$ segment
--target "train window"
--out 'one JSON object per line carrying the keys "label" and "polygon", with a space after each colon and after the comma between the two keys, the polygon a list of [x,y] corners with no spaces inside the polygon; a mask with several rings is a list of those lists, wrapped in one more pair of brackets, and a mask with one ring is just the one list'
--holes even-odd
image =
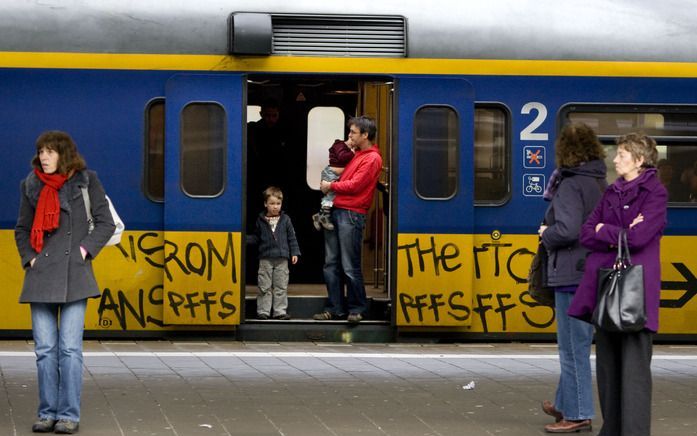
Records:
{"label": "train window", "polygon": [[181,185],[184,192],[193,197],[208,197],[220,195],[223,191],[227,136],[224,108],[216,103],[191,103],[183,108],[181,118],[181,153],[180,157],[181,173]]}
{"label": "train window", "polygon": [[261,106],[257,105],[248,105],[247,108],[247,118],[246,123],[255,122],[261,119],[260,110],[261,112]]}
{"label": "train window", "polygon": [[508,130],[507,113],[503,107],[491,105],[477,105],[475,109],[474,174],[474,194],[475,204],[502,204],[507,198],[510,190],[509,175],[509,157],[510,145]]}
{"label": "train window", "polygon": [[344,127],[345,115],[342,109],[335,107],[313,107],[308,114],[307,154],[306,177],[306,183],[312,189],[319,190],[320,178],[321,171],[328,163],[328,150],[335,139],[339,138],[344,139]]}
{"label": "train window", "polygon": [[425,199],[447,199],[455,195],[458,178],[458,150],[459,146],[458,123],[458,117],[456,113],[451,107],[441,106],[428,106],[420,108],[416,113],[414,120],[414,182],[417,195]]}
{"label": "train window", "polygon": [[677,106],[625,106],[571,105],[561,111],[561,119],[570,122],[583,122],[594,129],[605,146],[607,155],[606,162],[608,169],[608,182],[614,181],[617,176],[614,170],[613,160],[616,154],[615,138],[626,133],[641,131],[653,137],[658,145],[659,158],[657,166],[660,178],[668,190],[670,203],[674,206],[697,205],[697,107]]}
{"label": "train window", "polygon": [[145,142],[144,189],[146,196],[152,200],[160,202],[164,200],[164,123],[165,99],[155,99],[146,107],[146,121],[145,119],[146,133]]}

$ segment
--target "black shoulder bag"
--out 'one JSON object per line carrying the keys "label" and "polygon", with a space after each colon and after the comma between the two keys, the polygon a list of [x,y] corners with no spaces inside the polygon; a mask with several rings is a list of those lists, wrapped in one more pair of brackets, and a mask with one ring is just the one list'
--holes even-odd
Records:
{"label": "black shoulder bag", "polygon": [[622,229],[619,235],[617,256],[613,268],[609,269],[600,268],[598,276],[598,301],[592,316],[592,322],[597,328],[611,332],[637,332],[644,328],[646,321],[644,282],[642,265],[632,265],[627,242],[626,230]]}
{"label": "black shoulder bag", "polygon": [[535,301],[543,305],[555,307],[554,289],[547,286],[547,276],[546,272],[548,255],[547,251],[542,242],[540,241],[536,252],[532,260],[528,275],[528,292]]}

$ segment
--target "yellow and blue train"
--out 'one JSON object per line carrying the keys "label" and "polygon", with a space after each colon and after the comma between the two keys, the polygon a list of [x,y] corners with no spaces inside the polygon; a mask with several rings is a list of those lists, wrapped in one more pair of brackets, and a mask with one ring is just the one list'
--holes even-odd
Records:
{"label": "yellow and blue train", "polygon": [[[13,239],[21,179],[28,173],[36,137],[44,130],[57,129],[71,133],[91,168],[96,170],[128,228],[120,245],[105,249],[94,264],[104,294],[89,303],[86,330],[94,336],[165,336],[173,332],[207,332],[251,339],[261,329],[277,339],[294,330],[299,338],[359,340],[373,326],[393,339],[413,335],[461,339],[542,337],[554,332],[554,309],[536,304],[526,292],[527,269],[537,242],[535,232],[546,206],[541,194],[554,165],[554,139],[562,124],[581,120],[596,129],[611,156],[614,137],[638,129],[653,135],[660,145],[661,175],[670,191],[669,222],[662,244],[661,334],[665,338],[693,338],[697,331],[697,260],[693,252],[697,239],[697,69],[697,19],[691,2],[613,1],[443,1],[429,8],[421,2],[220,0],[202,2],[97,0],[4,0],[0,6],[0,138],[4,168],[0,184],[0,260],[2,278],[0,334],[25,333],[31,328],[28,308],[17,303],[23,274]],[[333,138],[345,138],[345,119],[363,113],[378,121],[378,143],[384,159],[381,183],[365,232],[364,269],[371,302],[369,321],[350,328],[342,322],[316,323],[309,315],[321,307],[323,243],[310,218],[319,206],[318,180]],[[285,192],[284,207],[293,219],[304,254],[291,271],[291,321],[253,321],[255,252],[243,242],[263,204],[255,182],[271,175]],[[265,140],[251,140],[262,104],[274,100],[280,115],[273,149],[265,149]]]}

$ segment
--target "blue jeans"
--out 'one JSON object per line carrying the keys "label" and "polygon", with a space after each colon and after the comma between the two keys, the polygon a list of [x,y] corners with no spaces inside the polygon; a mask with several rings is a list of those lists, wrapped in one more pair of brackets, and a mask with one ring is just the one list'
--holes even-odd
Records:
{"label": "blue jeans", "polygon": [[[325,310],[336,316],[343,316],[348,312],[362,314],[367,310],[367,302],[361,266],[361,255],[363,236],[363,230],[365,226],[365,215],[345,209],[333,208],[331,216],[335,227],[333,231],[324,230],[325,246],[325,261],[323,272],[328,294],[328,299]],[[344,297],[343,282],[347,287],[347,293]]]}
{"label": "blue jeans", "polygon": [[86,299],[62,304],[48,303],[31,303],[32,328],[38,373],[39,401],[38,418],[63,419],[80,422],[80,400],[82,384],[82,367],[83,363],[82,346],[86,303]]}
{"label": "blue jeans", "polygon": [[594,404],[590,357],[590,352],[593,335],[593,325],[568,316],[567,311],[575,293],[569,292],[555,292],[557,331],[557,338],[561,371],[555,399],[555,408],[561,412],[566,420],[579,420],[592,419],[594,415]]}

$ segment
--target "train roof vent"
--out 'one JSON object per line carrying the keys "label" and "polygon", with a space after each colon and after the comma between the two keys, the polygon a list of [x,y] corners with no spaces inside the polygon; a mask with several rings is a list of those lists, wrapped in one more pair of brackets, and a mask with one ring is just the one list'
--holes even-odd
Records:
{"label": "train roof vent", "polygon": [[272,54],[315,56],[391,57],[406,57],[406,22],[404,17],[394,16],[323,15],[296,15],[274,14],[272,18]]}

